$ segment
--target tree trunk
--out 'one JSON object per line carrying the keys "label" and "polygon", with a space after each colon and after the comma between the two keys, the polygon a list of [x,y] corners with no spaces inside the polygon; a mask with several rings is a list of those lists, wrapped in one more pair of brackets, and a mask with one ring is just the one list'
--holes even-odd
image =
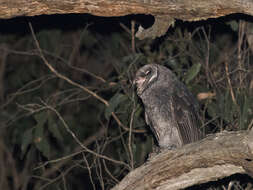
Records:
{"label": "tree trunk", "polygon": [[224,132],[209,136],[201,141],[191,144],[189,144],[179,149],[170,151],[169,150],[161,153],[153,157],[150,161],[130,172],[118,185],[113,188],[113,190],[141,190],[148,189],[171,190],[184,188],[223,178],[236,173],[247,174],[253,177],[253,129],[249,134],[247,131],[233,132]]}

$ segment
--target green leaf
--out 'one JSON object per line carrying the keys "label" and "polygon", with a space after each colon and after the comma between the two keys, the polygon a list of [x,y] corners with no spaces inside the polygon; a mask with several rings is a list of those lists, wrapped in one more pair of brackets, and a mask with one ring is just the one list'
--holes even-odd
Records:
{"label": "green leaf", "polygon": [[187,84],[193,79],[196,77],[199,72],[201,68],[201,64],[199,63],[197,63],[193,65],[192,66],[188,71],[186,75],[186,80],[185,80]]}
{"label": "green leaf", "polygon": [[34,142],[36,147],[45,157],[49,158],[49,145],[48,141],[44,135],[45,124],[48,118],[47,118],[48,116],[46,112],[41,112],[35,115],[34,116],[34,117],[37,122],[36,126],[35,127],[34,138]]}
{"label": "green leaf", "polygon": [[213,103],[209,103],[207,107],[207,111],[209,115],[213,118],[217,116],[218,114],[216,113],[219,113],[218,108],[216,104],[212,102]]}
{"label": "green leaf", "polygon": [[34,117],[37,123],[37,125],[39,125],[43,126],[44,125],[48,118],[48,114],[45,112],[40,112],[36,114],[35,113]]}
{"label": "green leaf", "polygon": [[28,145],[30,145],[32,143],[33,137],[33,128],[26,130],[23,134],[21,148],[22,153],[22,157],[23,157],[27,149]]}
{"label": "green leaf", "polygon": [[60,30],[54,30],[50,31],[44,30],[45,31],[40,31],[37,36],[40,43],[41,48],[50,51],[51,53],[55,53],[59,50],[59,46],[58,45],[62,35]]}
{"label": "green leaf", "polygon": [[136,118],[139,118],[143,111],[143,107],[142,106],[141,107],[139,103],[136,108],[135,115]]}
{"label": "green leaf", "polygon": [[46,157],[49,158],[49,146],[50,148],[48,141],[44,135],[44,126],[42,125],[37,124],[35,127],[34,140],[35,145],[38,150]]}
{"label": "green leaf", "polygon": [[250,104],[249,100],[245,95],[244,100],[244,102],[242,106],[241,105],[241,110],[239,122],[239,126],[241,130],[246,128],[245,127],[245,126],[248,120],[248,111],[250,107],[249,108]]}
{"label": "green leaf", "polygon": [[229,90],[226,90],[224,101],[223,110],[221,113],[222,115],[222,120],[223,118],[226,122],[230,123],[233,119],[234,112],[232,111],[234,111],[233,107],[234,103],[232,100],[232,98]]}
{"label": "green leaf", "polygon": [[105,112],[105,118],[108,119],[109,119],[110,116],[112,112],[114,112],[116,108],[117,108],[120,103],[126,100],[127,100],[127,99],[126,95],[125,95],[121,93],[116,93],[109,101],[109,105],[110,106],[106,107]]}
{"label": "green leaf", "polygon": [[46,138],[42,138],[39,142],[36,143],[36,147],[43,155],[44,156],[47,158],[49,158],[50,154],[50,146],[47,139]]}
{"label": "green leaf", "polygon": [[41,125],[37,124],[35,127],[34,139],[35,138],[42,138],[43,137],[44,127],[45,126]]}
{"label": "green leaf", "polygon": [[58,127],[57,123],[52,116],[49,116],[48,121],[48,128],[49,130],[55,138],[61,141],[63,140],[63,138]]}
{"label": "green leaf", "polygon": [[229,25],[234,32],[237,32],[239,28],[239,25],[237,21],[233,20],[228,22],[225,24]]}

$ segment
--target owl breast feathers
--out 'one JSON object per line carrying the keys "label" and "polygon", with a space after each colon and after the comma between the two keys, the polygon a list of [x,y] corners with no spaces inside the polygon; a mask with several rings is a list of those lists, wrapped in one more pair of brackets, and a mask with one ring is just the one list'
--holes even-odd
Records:
{"label": "owl breast feathers", "polygon": [[145,118],[146,122],[150,127],[156,138],[158,143],[161,148],[177,148],[189,143],[197,141],[203,138],[204,135],[199,128],[201,124],[199,114],[199,108],[196,100],[183,83],[179,81],[173,73],[167,68],[163,66],[155,64],[148,64],[138,70],[135,77],[134,82],[137,88],[137,95],[141,98],[145,108]]}

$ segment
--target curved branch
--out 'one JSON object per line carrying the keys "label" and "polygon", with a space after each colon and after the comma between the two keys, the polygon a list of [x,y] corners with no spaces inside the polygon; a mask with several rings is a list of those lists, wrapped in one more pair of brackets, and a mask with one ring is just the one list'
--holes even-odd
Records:
{"label": "curved branch", "polygon": [[249,133],[246,131],[241,131],[239,132],[224,132],[210,136],[209,136],[201,141],[191,144],[189,144],[177,150],[168,150],[157,155],[145,164],[129,173],[118,185],[113,188],[113,190],[133,190],[156,189],[162,190],[169,189],[171,190],[176,189],[182,189],[188,187],[223,178],[231,175],[237,173],[247,174],[253,177],[253,130]]}

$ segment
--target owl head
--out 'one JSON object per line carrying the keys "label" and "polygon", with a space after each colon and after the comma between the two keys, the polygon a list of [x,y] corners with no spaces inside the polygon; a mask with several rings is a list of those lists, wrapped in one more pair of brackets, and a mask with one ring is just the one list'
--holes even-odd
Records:
{"label": "owl head", "polygon": [[159,65],[153,64],[149,64],[140,68],[137,72],[133,83],[136,85],[137,89],[137,93],[139,96],[148,88],[156,81],[157,81],[159,73],[158,70]]}
{"label": "owl head", "polygon": [[138,96],[141,96],[145,90],[150,89],[148,88],[152,89],[154,86],[159,87],[164,87],[173,86],[175,81],[177,80],[176,76],[171,72],[171,70],[161,65],[155,64],[147,64],[139,69],[137,72],[134,80],[133,83],[137,88],[137,92]]}

